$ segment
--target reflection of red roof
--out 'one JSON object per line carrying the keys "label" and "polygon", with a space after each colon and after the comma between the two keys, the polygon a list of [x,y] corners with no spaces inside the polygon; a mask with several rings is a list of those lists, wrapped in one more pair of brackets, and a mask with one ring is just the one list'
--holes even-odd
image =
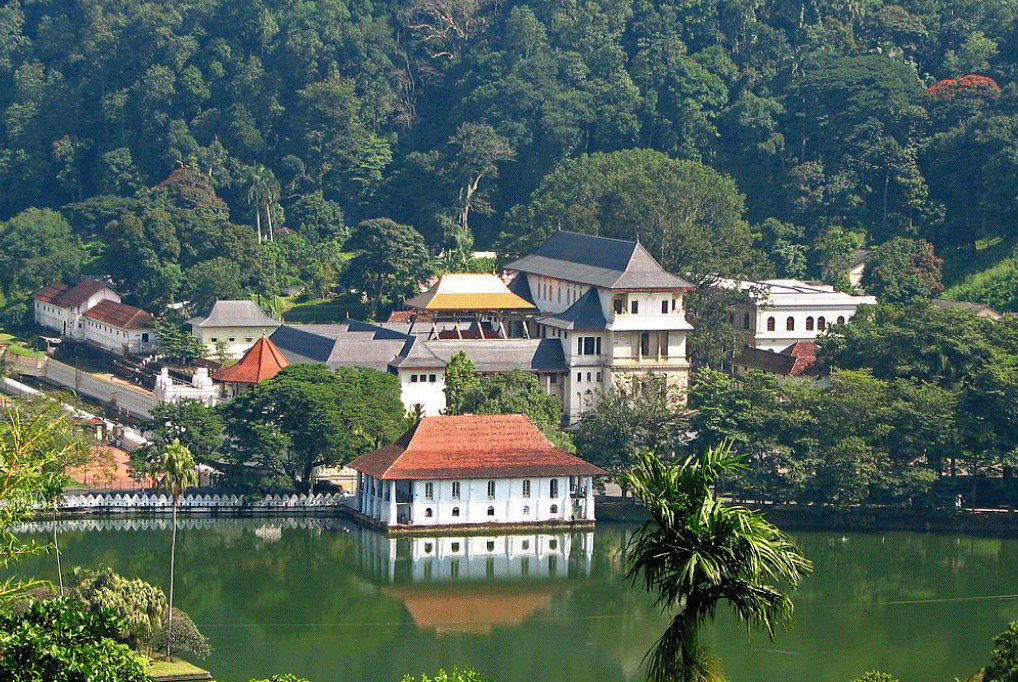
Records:
{"label": "reflection of red roof", "polygon": [[419,585],[407,586],[389,586],[381,588],[383,592],[402,601],[419,628],[434,628],[439,631],[490,632],[493,625],[516,625],[534,615],[551,597],[552,589],[529,592],[495,587],[452,585],[435,588]]}
{"label": "reflection of red roof", "polygon": [[540,430],[525,415],[425,416],[397,442],[357,458],[350,463],[350,467],[380,479],[425,479],[581,475],[605,475],[603,470],[553,446]]}
{"label": "reflection of red roof", "polygon": [[224,367],[212,373],[212,378],[218,381],[230,383],[246,383],[253,384],[272,377],[290,364],[272,341],[263,336],[247,351],[239,362],[229,367]]}
{"label": "reflection of red roof", "polygon": [[126,330],[133,329],[143,329],[153,327],[154,319],[151,314],[139,308],[107,299],[101,301],[83,314],[84,316],[95,321]]}

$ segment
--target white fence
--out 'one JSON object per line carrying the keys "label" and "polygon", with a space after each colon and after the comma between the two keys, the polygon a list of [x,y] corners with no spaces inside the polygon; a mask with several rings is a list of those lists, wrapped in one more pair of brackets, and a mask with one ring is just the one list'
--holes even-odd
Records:
{"label": "white fence", "polygon": [[[274,510],[278,511],[322,509],[353,505],[354,496],[340,493],[311,495],[272,495],[254,500],[235,495],[185,495],[178,502],[178,511],[246,510]],[[126,494],[65,494],[58,508],[65,511],[86,511],[93,510],[129,512],[143,510],[168,512],[172,510],[172,498],[164,494]]]}
{"label": "white fence", "polygon": [[[350,531],[352,522],[337,516],[281,516],[255,518],[196,516],[181,516],[178,521],[178,528],[185,530],[204,530],[228,528],[244,529],[258,533],[266,529],[289,529],[336,530]],[[149,517],[130,517],[88,516],[70,519],[40,520],[18,524],[10,529],[16,533],[52,533],[55,529],[58,533],[73,532],[107,532],[153,530],[163,531],[171,529],[171,521],[167,516]]]}

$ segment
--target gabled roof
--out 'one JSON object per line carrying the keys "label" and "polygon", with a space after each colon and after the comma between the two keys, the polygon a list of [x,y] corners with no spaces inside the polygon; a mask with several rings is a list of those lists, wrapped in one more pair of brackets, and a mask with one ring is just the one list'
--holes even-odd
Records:
{"label": "gabled roof", "polygon": [[431,479],[576,475],[605,475],[605,471],[553,446],[539,429],[525,415],[465,415],[424,417],[397,442],[357,458],[350,463],[350,467],[379,479]]}
{"label": "gabled roof", "polygon": [[94,278],[87,278],[76,285],[70,286],[60,283],[49,284],[33,294],[34,299],[53,304],[59,307],[68,308],[75,307],[86,301],[95,294],[107,288],[116,293],[108,283]]}
{"label": "gabled roof", "polygon": [[812,373],[810,370],[816,362],[816,355],[819,348],[816,344],[810,341],[799,341],[778,352],[746,346],[733,361],[734,365],[757,369],[779,375],[786,376],[801,376]]}
{"label": "gabled roof", "polygon": [[281,323],[265,314],[262,310],[254,301],[246,300],[217,300],[208,316],[194,318],[188,322],[194,327],[206,328],[241,327],[278,327]]}
{"label": "gabled roof", "polygon": [[519,272],[512,279],[507,286],[509,290],[518,296],[536,307],[531,289],[529,284],[529,280],[526,273]]}
{"label": "gabled roof", "polygon": [[600,296],[595,288],[591,287],[566,310],[547,319],[556,322],[554,326],[569,330],[598,331],[606,329],[607,321],[603,313]]}
{"label": "gabled roof", "polygon": [[33,299],[47,303],[56,304],[62,294],[64,294],[70,287],[62,283],[55,283],[47,285],[35,292],[32,296]]}
{"label": "gabled roof", "polygon": [[657,261],[637,242],[560,231],[555,233],[533,253],[507,265],[506,269],[556,278],[561,280],[620,290],[691,290],[695,288],[692,284],[665,271]]}
{"label": "gabled roof", "polygon": [[425,340],[417,336],[401,350],[399,357],[393,360],[390,366],[402,369],[441,369],[447,366],[453,355],[460,351],[464,351],[474,365],[476,371],[482,373],[499,373],[517,370],[528,372],[563,372],[567,369],[560,339],[447,339]]}
{"label": "gabled roof", "polygon": [[404,302],[409,307],[427,311],[509,310],[533,310],[535,305],[509,290],[503,281],[493,274],[474,274],[445,274],[427,291]]}
{"label": "gabled roof", "polygon": [[107,299],[101,301],[93,307],[84,313],[84,317],[125,330],[153,328],[155,320],[151,314],[139,308]]}
{"label": "gabled roof", "polygon": [[240,361],[231,366],[221,368],[212,373],[212,378],[220,382],[254,384],[274,376],[290,363],[271,340],[263,336],[246,352]]}
{"label": "gabled roof", "polygon": [[398,331],[372,324],[350,320],[346,323],[333,325],[281,325],[268,337],[291,364],[302,363],[323,363],[334,369],[340,366],[356,366],[369,367],[385,371],[390,363],[398,354],[411,337]]}

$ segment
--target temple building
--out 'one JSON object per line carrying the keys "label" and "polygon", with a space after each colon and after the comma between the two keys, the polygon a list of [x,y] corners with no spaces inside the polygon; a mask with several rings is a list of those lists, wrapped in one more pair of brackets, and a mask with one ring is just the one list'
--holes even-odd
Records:
{"label": "temple building", "polygon": [[290,363],[270,339],[263,336],[252,346],[235,365],[218,368],[210,375],[213,380],[224,385],[224,397],[232,397],[242,390],[258,383],[263,380],[273,377]]}
{"label": "temple building", "polygon": [[417,529],[501,525],[591,525],[594,521],[593,477],[608,473],[554,446],[525,415],[464,416],[425,416],[397,442],[357,458],[347,465],[358,472],[356,509],[361,518],[372,525],[390,529],[403,527]]}

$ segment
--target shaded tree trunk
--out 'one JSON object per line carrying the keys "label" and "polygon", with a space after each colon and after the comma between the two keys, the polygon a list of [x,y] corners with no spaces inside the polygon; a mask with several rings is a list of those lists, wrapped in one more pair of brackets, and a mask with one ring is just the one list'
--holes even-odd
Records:
{"label": "shaded tree trunk", "polygon": [[268,227],[268,239],[270,242],[274,241],[273,227],[272,223],[271,210],[270,204],[266,203],[266,215]]}
{"label": "shaded tree trunk", "polygon": [[53,530],[53,541],[56,558],[58,576],[59,594],[62,598],[64,595],[64,586],[62,578],[62,572],[60,556],[60,551],[57,539],[56,524],[56,511],[55,508],[52,512]]}
{"label": "shaded tree trunk", "polygon": [[261,211],[259,206],[256,205],[256,227],[258,238],[258,243],[261,244],[263,240],[262,235],[260,216]]}

